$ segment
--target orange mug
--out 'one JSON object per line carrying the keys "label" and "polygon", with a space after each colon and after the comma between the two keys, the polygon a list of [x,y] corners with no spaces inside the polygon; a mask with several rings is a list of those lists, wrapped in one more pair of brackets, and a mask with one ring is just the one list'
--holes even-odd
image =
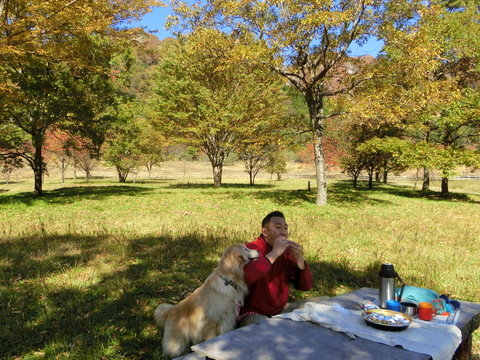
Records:
{"label": "orange mug", "polygon": [[417,315],[421,320],[430,321],[437,315],[436,312],[437,309],[431,303],[425,302],[420,302],[419,304],[418,311]]}

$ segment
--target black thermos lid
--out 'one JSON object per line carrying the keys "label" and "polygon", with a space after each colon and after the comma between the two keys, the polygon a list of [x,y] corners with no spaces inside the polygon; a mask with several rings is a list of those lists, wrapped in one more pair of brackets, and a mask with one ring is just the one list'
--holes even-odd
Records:
{"label": "black thermos lid", "polygon": [[397,275],[394,269],[394,265],[390,263],[385,263],[381,265],[381,267],[379,275],[380,277],[389,278],[395,278]]}

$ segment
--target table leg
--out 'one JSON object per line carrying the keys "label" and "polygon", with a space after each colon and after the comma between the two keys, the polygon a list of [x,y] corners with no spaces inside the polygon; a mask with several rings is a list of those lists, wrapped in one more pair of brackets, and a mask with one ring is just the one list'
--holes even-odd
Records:
{"label": "table leg", "polygon": [[472,335],[470,335],[460,344],[455,353],[452,359],[455,360],[470,360],[471,358],[472,339]]}

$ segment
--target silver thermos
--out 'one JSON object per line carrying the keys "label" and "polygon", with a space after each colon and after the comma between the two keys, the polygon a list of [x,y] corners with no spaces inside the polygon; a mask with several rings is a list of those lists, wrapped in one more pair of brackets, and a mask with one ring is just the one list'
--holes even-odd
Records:
{"label": "silver thermos", "polygon": [[402,287],[398,299],[400,302],[403,293],[404,285],[405,285],[403,281],[394,270],[394,265],[390,263],[383,263],[381,267],[379,275],[380,276],[379,299],[379,304],[380,308],[386,308],[386,300],[395,300],[395,278],[399,277],[399,279],[402,284]]}

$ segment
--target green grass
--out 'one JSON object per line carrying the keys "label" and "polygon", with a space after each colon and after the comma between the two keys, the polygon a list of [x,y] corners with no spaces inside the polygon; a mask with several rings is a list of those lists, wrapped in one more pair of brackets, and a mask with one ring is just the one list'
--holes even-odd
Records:
{"label": "green grass", "polygon": [[[29,181],[0,186],[0,359],[161,359],[160,334],[154,324],[152,313],[158,303],[179,301],[200,285],[214,268],[223,249],[233,243],[250,241],[259,234],[261,217],[276,208],[284,212],[290,225],[291,238],[302,243],[315,280],[314,290],[306,293],[293,292],[291,300],[321,295],[333,296],[366,286],[377,287],[379,266],[384,262],[391,262],[408,285],[426,287],[460,300],[480,302],[478,287],[480,280],[480,185],[478,181],[451,182],[452,195],[445,197],[435,192],[424,194],[414,189],[414,183],[403,182],[392,185],[377,185],[369,191],[362,182],[355,191],[347,181],[329,181],[329,204],[323,208],[315,206],[315,189],[307,192],[307,180],[270,181],[259,179],[259,184],[253,187],[228,179],[221,188],[215,188],[205,179],[192,182],[169,180],[147,181],[120,185],[104,179],[96,179],[87,184],[80,180],[69,180],[64,184],[52,182],[45,184],[45,197],[36,198],[31,195],[32,185]],[[480,359],[480,336],[474,335],[474,359]]]}

